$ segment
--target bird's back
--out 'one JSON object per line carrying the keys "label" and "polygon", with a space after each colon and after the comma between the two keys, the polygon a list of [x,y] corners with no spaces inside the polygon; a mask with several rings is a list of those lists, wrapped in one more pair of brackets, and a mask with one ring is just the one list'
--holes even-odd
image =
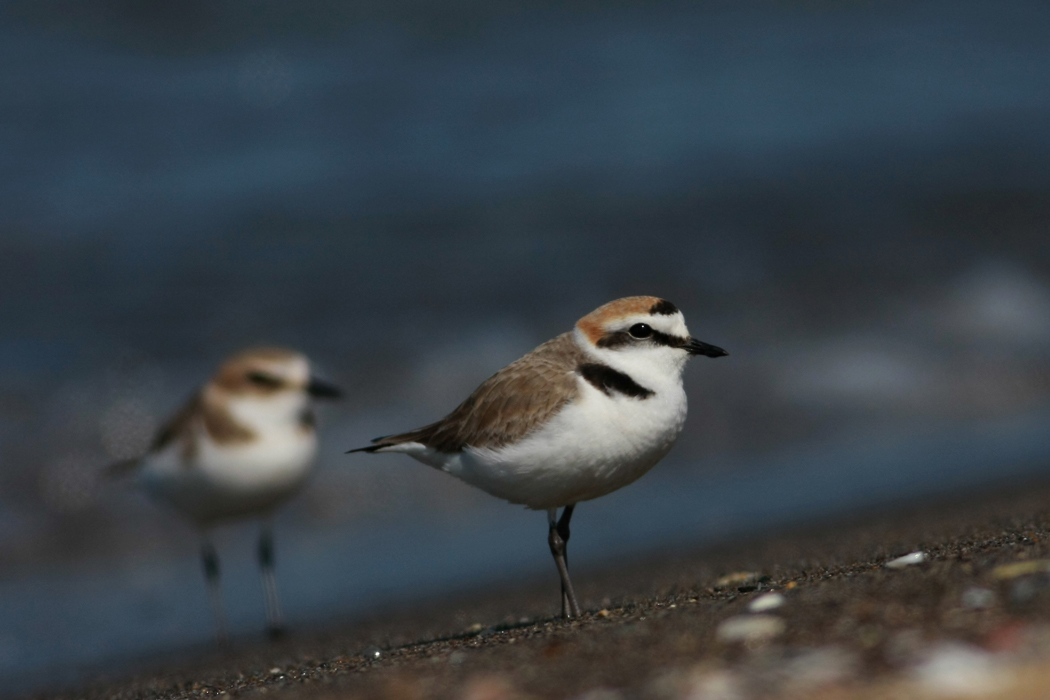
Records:
{"label": "bird's back", "polygon": [[571,333],[564,333],[538,347],[501,370],[480,385],[472,394],[447,416],[437,422],[409,432],[377,439],[372,445],[358,451],[377,452],[415,451],[408,445],[420,445],[434,451],[446,454],[460,453],[466,448],[499,449],[520,441],[548,421],[578,396],[576,369],[586,356],[574,341]]}

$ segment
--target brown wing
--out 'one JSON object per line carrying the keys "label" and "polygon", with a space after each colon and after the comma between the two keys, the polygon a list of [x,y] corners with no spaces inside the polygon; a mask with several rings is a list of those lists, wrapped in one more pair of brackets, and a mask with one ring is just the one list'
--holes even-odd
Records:
{"label": "brown wing", "polygon": [[191,424],[200,413],[202,402],[201,392],[197,391],[158,429],[150,448],[150,452],[160,451],[175,441],[186,436]]}
{"label": "brown wing", "polygon": [[460,452],[467,446],[496,449],[517,442],[548,420],[576,397],[578,391],[576,367],[586,358],[568,332],[549,341],[498,372],[483,383],[454,411],[438,422],[403,434],[377,439],[372,446],[359,450],[372,452],[391,446],[408,442],[418,442],[438,451],[448,453]]}
{"label": "brown wing", "polygon": [[[255,439],[255,433],[235,420],[224,407],[215,403],[215,399],[209,400],[204,391],[197,391],[159,428],[151,444],[147,454],[158,452],[178,441],[183,461],[189,466],[189,461],[196,454],[197,444],[193,431],[193,424],[200,420],[212,440],[219,444],[234,444],[247,442]],[[138,468],[143,458],[122,461],[105,469],[105,473],[110,476],[118,477],[133,471]]]}
{"label": "brown wing", "polygon": [[[157,430],[147,454],[160,451],[177,440],[183,440],[183,450],[192,449],[193,445],[192,438],[189,434],[190,425],[199,412],[202,401],[201,393],[197,391]],[[107,466],[103,471],[104,475],[111,478],[120,478],[137,470],[145,456],[137,458],[125,460]]]}
{"label": "brown wing", "polygon": [[187,455],[192,452],[194,445],[191,427],[194,421],[200,420],[212,440],[221,445],[235,444],[251,441],[256,437],[254,432],[236,421],[224,405],[216,405],[216,399],[199,390],[159,429],[149,451],[159,451],[175,441],[182,441]]}

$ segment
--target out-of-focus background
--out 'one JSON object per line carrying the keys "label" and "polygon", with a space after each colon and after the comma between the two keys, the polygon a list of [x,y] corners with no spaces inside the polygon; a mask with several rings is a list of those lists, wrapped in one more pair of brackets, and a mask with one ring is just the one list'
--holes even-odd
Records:
{"label": "out-of-focus background", "polygon": [[[19,0],[0,3],[0,674],[10,689],[71,680],[99,665],[209,642],[212,628],[191,528],[126,485],[98,481],[100,467],[143,451],[156,427],[230,352],[259,343],[299,347],[349,396],[322,412],[322,448],[314,479],[277,520],[279,581],[292,627],[317,626],[379,607],[549,573],[544,515],[509,506],[401,456],[343,455],[371,438],[443,416],[481,380],[607,300],[632,293],[664,296],[683,308],[693,335],[729,349],[729,359],[692,361],[686,379],[691,408],[686,430],[666,462],[631,488],[577,509],[573,562],[582,567],[951,492],[1050,474],[1050,11],[1043,2],[748,0],[728,2],[567,2],[553,8],[507,2],[190,1],[158,4]],[[262,597],[252,559],[252,525],[218,534],[234,631],[249,635],[263,628]]]}

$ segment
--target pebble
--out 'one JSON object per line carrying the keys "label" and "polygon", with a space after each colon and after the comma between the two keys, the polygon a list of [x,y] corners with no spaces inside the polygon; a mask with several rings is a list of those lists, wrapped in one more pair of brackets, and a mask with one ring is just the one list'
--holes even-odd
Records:
{"label": "pebble", "polygon": [[750,697],[740,676],[730,670],[707,663],[702,663],[692,668],[669,669],[655,676],[647,685],[646,691],[639,696],[664,700],[744,700]]}
{"label": "pebble", "polygon": [[805,651],[787,662],[783,671],[786,682],[796,694],[808,690],[813,690],[843,682],[855,676],[860,665],[859,659],[853,654],[845,649],[834,647],[825,647]]}
{"label": "pebble", "polygon": [[756,597],[747,606],[749,611],[753,613],[760,613],[776,609],[780,607],[786,602],[786,598],[782,594],[775,592],[769,592]]}
{"label": "pebble", "polygon": [[381,649],[375,646],[369,646],[362,651],[362,655],[367,659],[373,660],[377,660],[381,657],[382,653]]}
{"label": "pebble", "polygon": [[742,700],[745,696],[743,685],[740,679],[735,675],[727,671],[721,670],[712,672],[694,674],[687,681],[679,697],[700,700]]}
{"label": "pebble", "polygon": [[891,569],[899,569],[914,565],[920,564],[928,560],[928,555],[921,551],[915,551],[897,558],[885,563],[884,566]]}
{"label": "pebble", "polygon": [[1005,580],[1027,575],[1045,572],[1050,572],[1050,560],[1028,560],[999,566],[992,570],[992,577],[998,580]]}
{"label": "pebble", "polygon": [[1025,604],[1029,602],[1039,594],[1050,587],[1050,577],[1044,575],[1039,576],[1030,576],[1018,578],[1010,587],[1010,599],[1012,603],[1019,604]]}
{"label": "pebble", "polygon": [[775,638],[784,632],[786,625],[782,619],[775,616],[763,614],[756,614],[731,617],[719,624],[716,634],[718,640],[724,642],[756,642]]}
{"label": "pebble", "polygon": [[964,591],[961,598],[961,602],[964,607],[971,609],[986,609],[991,607],[995,604],[996,596],[994,592],[988,589],[977,587],[970,587]]}
{"label": "pebble", "polygon": [[718,588],[725,588],[734,585],[753,581],[759,578],[759,574],[755,572],[735,572],[726,575],[718,579],[714,586]]}
{"label": "pebble", "polygon": [[958,643],[945,643],[933,649],[922,663],[914,669],[915,678],[930,692],[938,696],[959,697],[984,695],[1003,688],[1008,682],[1007,673],[992,655],[976,647]]}

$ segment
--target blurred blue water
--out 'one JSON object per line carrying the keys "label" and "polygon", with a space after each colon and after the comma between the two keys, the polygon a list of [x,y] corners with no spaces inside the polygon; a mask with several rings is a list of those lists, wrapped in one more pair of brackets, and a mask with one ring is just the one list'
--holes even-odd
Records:
{"label": "blurred blue water", "polygon": [[[892,170],[909,151],[935,151],[978,130],[1047,151],[1047,133],[1040,122],[1050,106],[1045,81],[1050,49],[1043,39],[1050,17],[1041,3],[928,2],[814,10],[749,2],[734,9],[680,5],[590,13],[538,12],[491,22],[483,32],[453,41],[425,40],[395,25],[362,26],[331,39],[273,41],[192,55],[147,55],[16,24],[2,28],[2,171],[0,224],[35,235],[146,235],[151,242],[134,253],[164,255],[157,237],[208,237],[265,204],[312,215],[477,200],[559,183],[634,194],[664,193],[710,180],[786,175],[809,157],[855,158],[861,152]],[[935,175],[947,185],[957,178],[990,175],[948,169]],[[1000,183],[1031,174],[996,171]],[[882,170],[882,177],[916,177]]]}

